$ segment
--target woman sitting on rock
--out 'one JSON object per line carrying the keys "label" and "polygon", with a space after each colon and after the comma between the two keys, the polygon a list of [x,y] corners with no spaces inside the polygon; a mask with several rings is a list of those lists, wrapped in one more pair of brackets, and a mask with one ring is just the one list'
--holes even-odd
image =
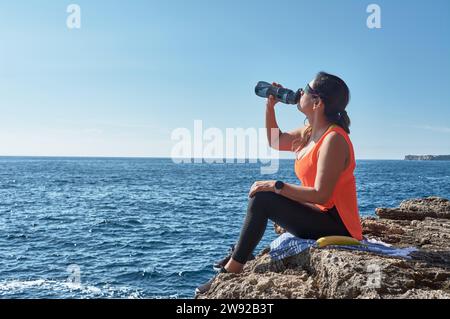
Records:
{"label": "woman sitting on rock", "polygon": [[[292,151],[296,153],[295,172],[302,186],[276,181],[256,181],[250,189],[247,213],[238,241],[230,255],[221,262],[221,273],[238,273],[242,271],[245,263],[250,259],[254,250],[262,238],[269,219],[296,236],[305,239],[317,239],[321,237],[336,235],[353,237],[362,240],[362,230],[358,210],[354,170],[356,165],[353,146],[349,138],[350,120],[345,109],[349,102],[350,92],[344,81],[338,77],[321,71],[304,89],[300,89],[301,97],[298,106],[299,111],[305,114],[310,124],[291,132],[281,132],[276,121],[274,109],[277,102],[273,96],[268,97],[266,108],[266,126],[270,146],[281,151]],[[211,286],[214,278],[196,289],[197,294],[206,293]],[[276,83],[272,85],[283,87]]]}

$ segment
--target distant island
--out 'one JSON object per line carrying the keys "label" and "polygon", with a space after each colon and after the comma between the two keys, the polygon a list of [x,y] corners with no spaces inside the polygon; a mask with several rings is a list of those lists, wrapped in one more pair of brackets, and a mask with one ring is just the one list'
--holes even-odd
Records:
{"label": "distant island", "polygon": [[450,155],[406,155],[405,158],[405,160],[416,160],[437,161],[435,160],[444,161],[450,161]]}

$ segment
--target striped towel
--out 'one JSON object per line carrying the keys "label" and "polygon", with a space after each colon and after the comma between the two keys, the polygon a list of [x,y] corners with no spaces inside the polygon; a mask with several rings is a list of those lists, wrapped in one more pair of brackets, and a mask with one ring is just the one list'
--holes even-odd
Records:
{"label": "striped towel", "polygon": [[[270,243],[270,255],[273,260],[280,260],[298,254],[311,247],[317,247],[316,240],[307,239],[303,239],[286,232]],[[363,251],[394,257],[400,257],[410,259],[410,254],[418,249],[414,247],[400,248],[393,247],[386,243],[372,239],[367,239],[367,238],[360,242],[363,244],[359,246],[349,246],[337,245],[327,246],[327,247],[339,249]]]}

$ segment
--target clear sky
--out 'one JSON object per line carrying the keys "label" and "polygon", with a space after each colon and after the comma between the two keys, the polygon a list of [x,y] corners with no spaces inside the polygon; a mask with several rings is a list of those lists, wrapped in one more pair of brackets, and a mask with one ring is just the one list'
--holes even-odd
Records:
{"label": "clear sky", "polygon": [[[302,87],[322,70],[341,76],[351,88],[352,98],[347,110],[352,121],[351,135],[357,159],[401,159],[408,154],[450,154],[450,0],[416,1],[377,1],[348,0],[310,1],[221,0],[95,1],[89,0],[57,1],[0,1],[0,155],[131,156],[169,156],[175,142],[170,139],[174,128],[185,127],[193,130],[194,120],[201,119],[205,127],[230,128],[264,128],[265,100],[254,95],[254,87],[258,80],[278,82],[292,89]],[[280,129],[287,130],[301,126],[305,117],[295,107],[279,104],[276,109]],[[369,29],[365,23],[369,14],[365,10],[371,2],[381,6],[381,29]],[[71,2],[81,6],[81,29],[68,29],[66,8]]]}

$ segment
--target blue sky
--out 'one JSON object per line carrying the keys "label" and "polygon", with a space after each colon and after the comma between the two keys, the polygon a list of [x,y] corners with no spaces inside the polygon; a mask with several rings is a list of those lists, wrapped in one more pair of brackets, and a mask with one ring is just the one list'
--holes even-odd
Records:
{"label": "blue sky", "polygon": [[[207,0],[173,1],[27,1],[19,0],[0,2],[1,39],[0,60],[0,155],[115,156],[168,156],[175,142],[171,140],[171,132],[178,127],[193,129],[195,119],[203,120],[204,127],[231,128],[264,128],[265,101],[254,95],[254,85],[260,80],[279,82],[292,89],[302,87],[320,70],[340,75],[350,87],[353,96],[347,110],[352,121],[351,135],[357,159],[401,159],[407,154],[450,154],[450,4],[449,0],[417,1],[369,1],[353,0],[305,1]],[[281,130],[290,130],[303,124],[304,116],[291,106],[277,105],[277,117]],[[68,29],[66,25],[66,8],[71,2],[81,6],[81,29]],[[366,8],[371,2],[381,6],[382,29],[368,29]]]}

